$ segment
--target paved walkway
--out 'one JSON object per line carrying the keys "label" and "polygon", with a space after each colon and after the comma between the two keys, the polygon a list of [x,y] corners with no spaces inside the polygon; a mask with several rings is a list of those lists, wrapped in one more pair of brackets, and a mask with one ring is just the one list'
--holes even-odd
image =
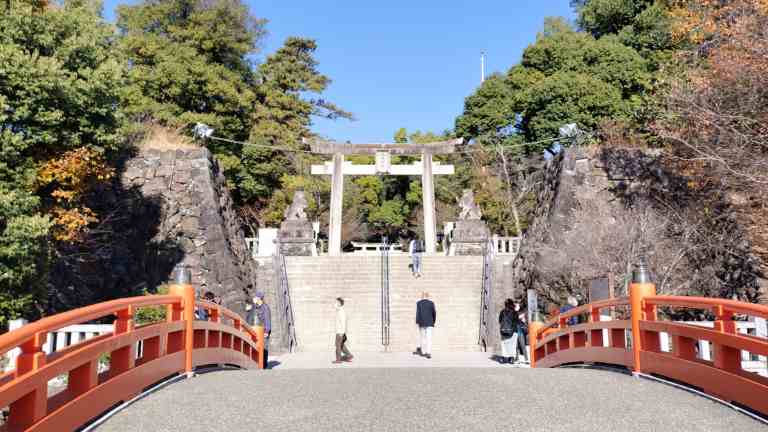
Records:
{"label": "paved walkway", "polygon": [[[300,432],[377,431],[524,431],[551,432],[638,431],[734,432],[768,430],[763,424],[715,402],[669,386],[613,372],[579,369],[537,369],[491,366],[477,367],[473,355],[455,355],[467,362],[454,367],[397,367],[402,363],[424,361],[401,354],[360,355],[360,362],[342,367],[331,367],[327,358],[318,364],[324,369],[310,369],[305,366],[314,360],[311,355],[281,358],[282,364],[270,371],[224,371],[208,373],[170,385],[148,396],[122,411],[98,428],[98,432],[229,431],[296,431]],[[374,361],[396,365],[385,368],[366,367]],[[434,366],[449,362],[437,355]]]}
{"label": "paved walkway", "polygon": [[528,365],[522,364],[511,365],[501,364],[492,359],[490,353],[480,352],[463,352],[435,353],[432,359],[428,359],[408,353],[386,353],[364,352],[354,353],[354,358],[352,362],[340,364],[331,363],[335,358],[333,353],[300,353],[280,355],[270,359],[270,364],[274,370],[313,369],[399,368],[451,367],[470,368],[487,368],[500,367],[504,368],[517,367],[528,367]]}

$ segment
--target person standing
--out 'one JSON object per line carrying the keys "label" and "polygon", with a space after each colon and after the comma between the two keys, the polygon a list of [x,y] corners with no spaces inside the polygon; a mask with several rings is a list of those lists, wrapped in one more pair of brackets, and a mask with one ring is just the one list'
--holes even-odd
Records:
{"label": "person standing", "polygon": [[519,323],[517,333],[517,346],[518,354],[522,352],[523,358],[525,363],[529,363],[529,356],[526,344],[528,339],[527,334],[528,327],[527,322],[527,314],[526,310],[522,308],[520,302],[516,301],[514,304],[514,310],[518,315]]}
{"label": "person standing", "polygon": [[264,300],[265,297],[263,291],[257,291],[253,299],[253,305],[246,315],[246,319],[251,326],[262,325],[264,328],[264,369],[268,369],[269,345],[271,330],[271,312],[269,307]]}
{"label": "person standing", "polygon": [[336,300],[336,323],[335,346],[335,350],[336,360],[331,363],[338,364],[345,362],[351,362],[354,356],[350,352],[346,346],[347,338],[346,334],[347,328],[347,320],[344,308],[344,301],[340,296]]}
{"label": "person standing", "polygon": [[506,299],[504,308],[498,316],[501,341],[502,355],[501,363],[512,363],[513,359],[517,357],[517,347],[518,331],[520,324],[519,316],[512,299]]}
{"label": "person standing", "polygon": [[414,276],[418,278],[422,276],[421,272],[422,268],[422,256],[424,252],[424,244],[422,240],[417,238],[412,240],[409,245],[409,254],[412,258],[412,272]]}
{"label": "person standing", "polygon": [[[569,311],[574,308],[578,307],[578,300],[572,295],[567,296],[567,303],[559,309],[559,313],[562,314]],[[567,319],[567,325],[574,325],[578,324],[578,316],[574,316]]]}
{"label": "person standing", "polygon": [[436,322],[436,309],[434,304],[429,298],[430,296],[428,292],[422,292],[422,299],[417,302],[416,319],[416,323],[419,329],[419,334],[417,342],[417,348],[414,354],[422,356],[431,360],[432,335],[434,326]]}

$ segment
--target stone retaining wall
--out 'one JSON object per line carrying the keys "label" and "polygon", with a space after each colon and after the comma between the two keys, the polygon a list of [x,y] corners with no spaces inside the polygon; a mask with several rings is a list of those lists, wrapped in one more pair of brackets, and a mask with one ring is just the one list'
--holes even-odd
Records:
{"label": "stone retaining wall", "polygon": [[[159,224],[151,242],[157,250],[154,259],[161,262],[183,263],[191,269],[192,285],[200,292],[210,291],[222,298],[224,305],[239,313],[244,313],[244,302],[256,289],[256,264],[251,258],[236,214],[231,196],[225,186],[225,179],[216,161],[206,148],[194,148],[162,151],[151,149],[145,150],[127,162],[121,179],[126,189],[138,188],[144,198],[158,203],[160,210]],[[140,217],[135,223],[141,223]]]}

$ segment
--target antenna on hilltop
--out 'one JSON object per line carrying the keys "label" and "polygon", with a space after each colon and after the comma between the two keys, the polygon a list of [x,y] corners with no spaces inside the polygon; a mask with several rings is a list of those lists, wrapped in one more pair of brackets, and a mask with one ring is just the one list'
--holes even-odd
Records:
{"label": "antenna on hilltop", "polygon": [[481,51],[480,56],[481,79],[481,85],[485,80],[485,66],[486,56],[484,51]]}

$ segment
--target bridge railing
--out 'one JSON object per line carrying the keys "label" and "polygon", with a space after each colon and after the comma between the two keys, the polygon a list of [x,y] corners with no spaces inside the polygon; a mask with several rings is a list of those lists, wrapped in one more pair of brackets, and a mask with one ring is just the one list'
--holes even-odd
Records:
{"label": "bridge railing", "polygon": [[[751,317],[768,318],[768,306],[716,298],[672,296],[656,295],[655,286],[650,283],[633,283],[630,287],[630,297],[588,304],[568,311],[545,323],[531,323],[529,332],[533,367],[553,367],[567,364],[584,363],[612,364],[626,367],[636,373],[662,377],[691,386],[719,398],[768,415],[768,378],[742,368],[742,352],[763,356],[768,356],[768,339],[739,333],[736,320]],[[714,326],[710,328],[665,319],[676,309],[693,309],[706,311],[715,317]],[[713,355],[703,355],[699,350],[701,340],[708,341],[713,348]],[[672,341],[670,349],[662,350],[661,334]],[[606,320],[605,309],[611,309],[619,319]],[[588,315],[585,323],[574,323],[574,317]]]}
{"label": "bridge railing", "polygon": [[[629,298],[626,297],[597,302],[577,307],[558,315],[546,323],[533,322],[529,331],[530,343],[532,353],[531,362],[532,367],[551,367],[563,364],[583,362],[586,357],[594,362],[613,364],[632,367],[632,352],[628,350],[627,333],[631,328],[631,321],[627,319],[618,319],[604,320],[605,316],[626,316],[626,310],[629,305]],[[586,323],[570,324],[578,321],[581,316],[586,316]]]}
{"label": "bridge railing", "polygon": [[[74,430],[124,401],[128,401],[152,385],[176,374],[192,375],[195,367],[207,364],[231,364],[246,368],[260,366],[263,362],[263,329],[247,327],[238,315],[216,304],[202,302],[196,305],[194,290],[190,285],[173,285],[168,295],[144,296],[109,301],[47,317],[0,336],[0,356],[14,348],[20,348],[21,352],[16,359],[15,369],[0,375],[0,407],[8,407],[8,418],[1,431],[57,431]],[[64,327],[114,316],[113,331],[84,341],[52,354],[46,354],[43,349],[48,334]],[[165,321],[135,325],[136,312],[143,308],[160,306],[166,309]],[[48,382],[62,376],[66,377],[66,386],[58,392],[49,390]],[[194,314],[197,306],[210,310],[210,321],[195,321]],[[140,341],[143,347],[139,354],[136,348]]]}

